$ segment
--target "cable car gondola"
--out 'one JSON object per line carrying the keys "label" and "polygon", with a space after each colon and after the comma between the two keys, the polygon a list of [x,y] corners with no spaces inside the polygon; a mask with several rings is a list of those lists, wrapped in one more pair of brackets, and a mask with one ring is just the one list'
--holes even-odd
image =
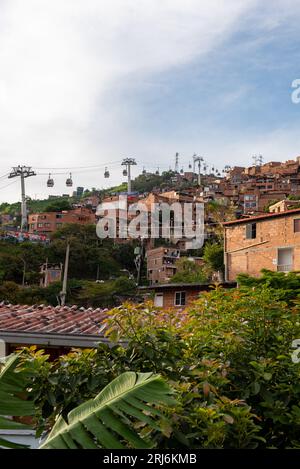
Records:
{"label": "cable car gondola", "polygon": [[105,178],[109,178],[110,176],[110,174],[107,168],[108,167],[105,167],[104,176]]}
{"label": "cable car gondola", "polygon": [[155,173],[155,175],[159,175],[159,168],[158,168]]}
{"label": "cable car gondola", "polygon": [[145,175],[146,175],[146,170],[143,166],[143,169],[142,174]]}
{"label": "cable car gondola", "polygon": [[124,169],[123,172],[123,176],[127,176],[128,174],[127,169]]}
{"label": "cable car gondola", "polygon": [[71,172],[69,178],[66,179],[66,186],[68,187],[72,187],[73,185],[72,176]]}
{"label": "cable car gondola", "polygon": [[49,176],[47,182],[47,187],[53,187],[54,185],[54,181],[52,177],[51,179],[51,175],[49,172]]}

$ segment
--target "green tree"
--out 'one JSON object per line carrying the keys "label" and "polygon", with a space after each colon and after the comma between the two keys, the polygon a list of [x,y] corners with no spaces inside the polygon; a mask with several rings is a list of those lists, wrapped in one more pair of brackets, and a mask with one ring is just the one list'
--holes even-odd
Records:
{"label": "green tree", "polygon": [[177,270],[175,274],[171,279],[172,283],[204,283],[207,281],[207,277],[202,268],[195,261],[188,258],[182,257],[184,258],[179,259],[176,264]]}
{"label": "green tree", "polygon": [[62,198],[64,199],[55,200],[47,205],[46,206],[44,209],[44,212],[59,212],[65,210],[71,210],[72,207],[70,201],[66,199]]}
{"label": "green tree", "polygon": [[203,258],[204,260],[210,268],[214,271],[218,271],[223,270],[224,266],[224,251],[222,246],[218,244],[206,244],[204,248]]}

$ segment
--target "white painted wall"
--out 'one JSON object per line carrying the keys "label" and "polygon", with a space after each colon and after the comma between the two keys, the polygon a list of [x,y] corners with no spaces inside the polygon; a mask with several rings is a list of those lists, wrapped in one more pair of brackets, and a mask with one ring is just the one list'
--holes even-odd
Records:
{"label": "white painted wall", "polygon": [[[40,444],[39,440],[35,438],[35,433],[34,431],[26,430],[1,430],[0,428],[0,438],[10,441],[14,443],[22,444],[27,445],[32,449],[37,449],[40,445]],[[0,444],[0,448],[4,449],[2,448]]]}

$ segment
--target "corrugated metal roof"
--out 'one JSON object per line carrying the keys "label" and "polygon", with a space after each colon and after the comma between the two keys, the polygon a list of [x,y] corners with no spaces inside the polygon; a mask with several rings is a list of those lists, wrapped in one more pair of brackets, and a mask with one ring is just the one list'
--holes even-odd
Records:
{"label": "corrugated metal roof", "polygon": [[29,333],[35,332],[48,334],[49,333],[53,334],[99,335],[103,335],[103,320],[106,316],[106,310],[98,308],[95,309],[91,308],[86,309],[82,307],[80,308],[76,305],[69,307],[38,305],[31,306],[25,305],[13,305],[0,302],[0,331],[11,331]]}

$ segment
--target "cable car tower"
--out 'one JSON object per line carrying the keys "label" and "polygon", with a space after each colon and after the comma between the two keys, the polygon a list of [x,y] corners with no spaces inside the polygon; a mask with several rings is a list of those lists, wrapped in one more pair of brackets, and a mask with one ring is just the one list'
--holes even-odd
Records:
{"label": "cable car tower", "polygon": [[124,158],[121,164],[123,166],[125,166],[125,169],[123,170],[123,174],[125,177],[126,175],[128,179],[127,192],[128,194],[131,193],[131,166],[135,165],[137,164],[134,158]]}
{"label": "cable car tower", "polygon": [[13,167],[11,172],[8,177],[9,178],[20,177],[21,181],[21,232],[25,231],[27,227],[27,209],[26,205],[25,184],[25,178],[32,177],[30,176],[35,176],[36,174],[32,169],[31,167],[27,166],[20,166],[20,165],[16,167]]}

